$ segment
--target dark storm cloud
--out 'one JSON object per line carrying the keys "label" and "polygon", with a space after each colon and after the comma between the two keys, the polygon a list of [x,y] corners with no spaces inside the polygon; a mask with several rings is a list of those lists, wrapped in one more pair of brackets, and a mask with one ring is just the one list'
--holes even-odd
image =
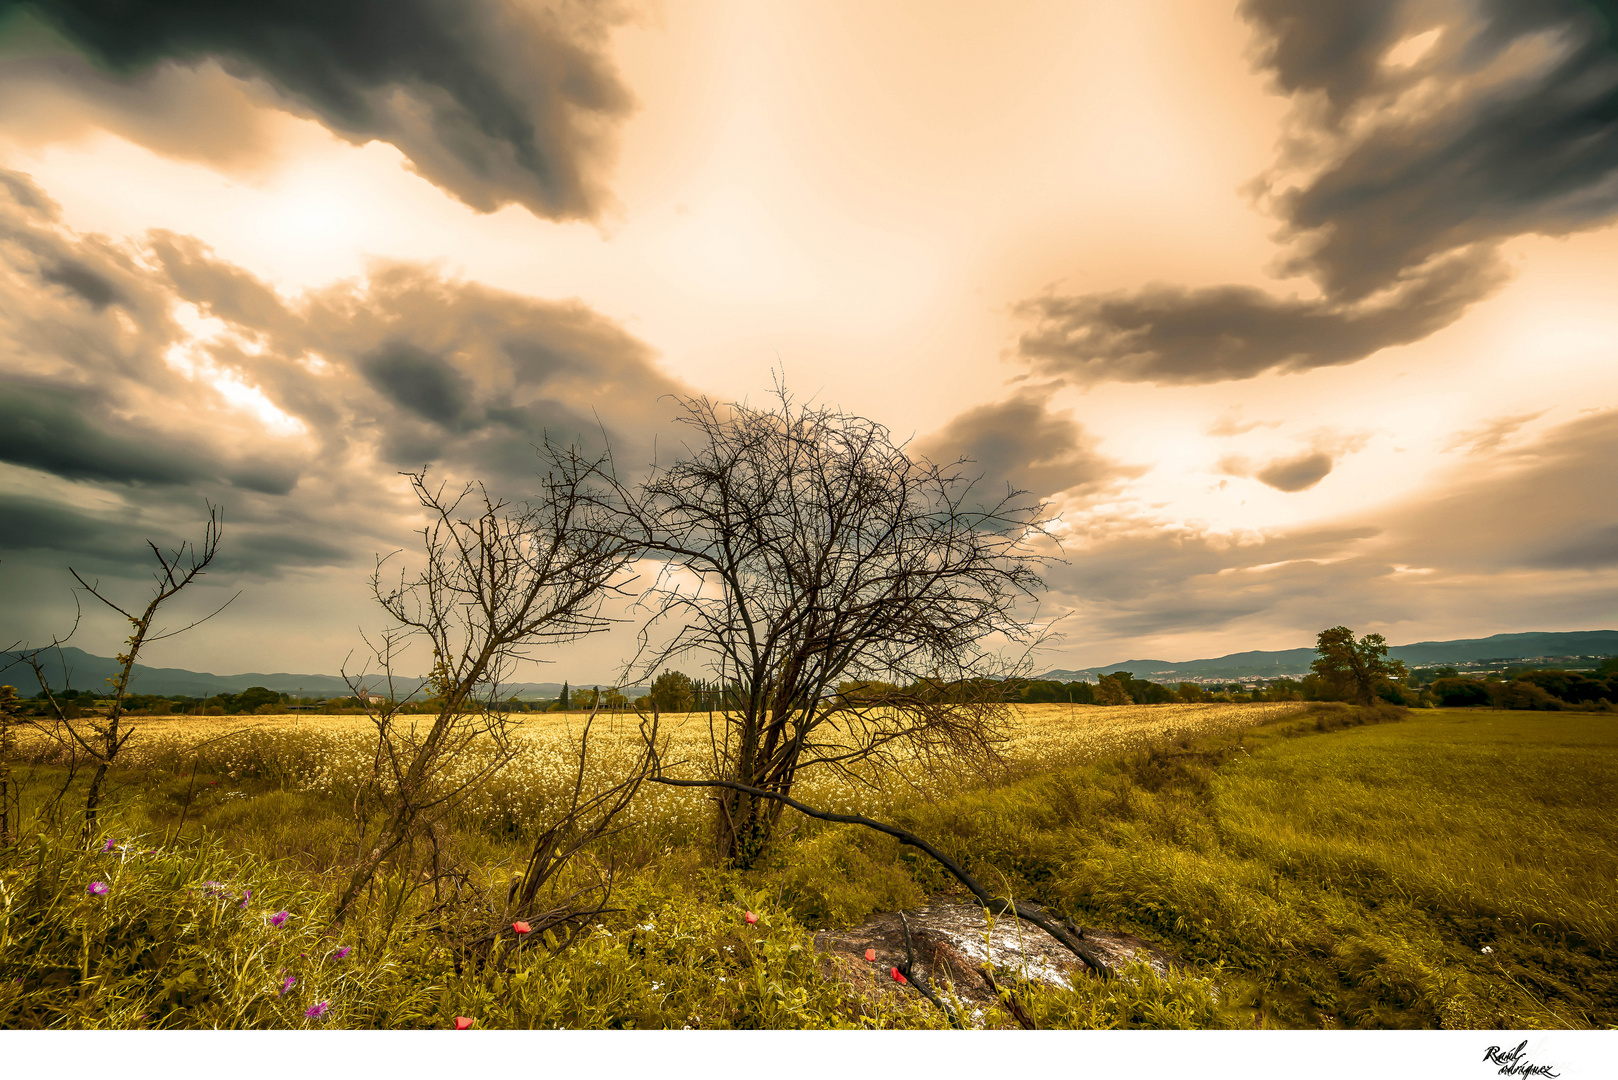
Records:
{"label": "dark storm cloud", "polygon": [[0,460],[69,478],[150,484],[186,484],[213,475],[205,466],[206,457],[197,453],[197,447],[161,440],[124,424],[122,433],[108,421],[105,398],[93,391],[55,386],[32,386],[8,379],[4,395],[0,397]]}
{"label": "dark storm cloud", "polygon": [[120,294],[112,283],[85,265],[72,260],[67,260],[55,266],[44,269],[39,273],[42,279],[53,284],[61,285],[76,294],[96,309],[103,309],[118,299]]}
{"label": "dark storm cloud", "polygon": [[1253,478],[1277,490],[1288,493],[1296,493],[1313,487],[1333,471],[1336,463],[1334,454],[1319,448],[1288,457],[1275,459],[1256,467],[1243,455],[1227,455],[1218,462],[1218,470],[1227,475]]}
{"label": "dark storm cloud", "polygon": [[[1046,296],[1020,306],[1036,325],[1020,339],[1020,351],[1041,374],[1075,379],[1199,383],[1355,362],[1381,349],[1422,339],[1450,323],[1503,282],[1498,244],[1522,234],[1562,235],[1603,225],[1618,212],[1618,58],[1609,19],[1576,0],[1529,4],[1487,0],[1462,10],[1470,18],[1438,22],[1445,10],[1414,0],[1356,0],[1324,5],[1308,0],[1248,0],[1241,10],[1260,35],[1260,63],[1297,103],[1300,128],[1289,140],[1282,166],[1308,175],[1292,187],[1275,175],[1259,185],[1291,246],[1285,272],[1313,279],[1318,299],[1286,300],[1252,288],[1181,289],[1157,284],[1134,294]],[[1442,31],[1426,54],[1403,68],[1385,61],[1394,45],[1432,29]]]}
{"label": "dark storm cloud", "polygon": [[1030,392],[1007,400],[970,409],[915,445],[916,452],[944,465],[964,457],[970,462],[963,471],[969,476],[981,473],[978,489],[987,495],[1010,487],[1041,497],[1069,491],[1087,495],[1144,472],[1144,468],[1124,465],[1098,452],[1091,437],[1071,418],[1050,413],[1044,402]]}
{"label": "dark storm cloud", "polygon": [[582,303],[540,301],[471,283],[448,281],[418,266],[377,265],[364,289],[335,287],[309,297],[299,340],[339,369],[321,379],[329,392],[340,388],[357,421],[377,431],[388,461],[404,469],[435,462],[503,486],[532,481],[537,462],[534,446],[547,438],[600,452],[604,434],[623,468],[636,469],[651,461],[653,439],[669,424],[674,407],[662,398],[686,389],[657,369],[649,347]]}
{"label": "dark storm cloud", "polygon": [[102,562],[122,563],[135,553],[126,550],[129,545],[122,523],[87,513],[57,502],[0,493],[0,552],[50,551],[68,555],[89,555]]}
{"label": "dark storm cloud", "polygon": [[368,381],[398,404],[450,431],[462,431],[467,427],[468,389],[458,373],[442,359],[431,355],[405,342],[396,341],[387,344],[376,352],[360,359],[360,367]]}
{"label": "dark storm cloud", "polygon": [[1323,91],[1329,108],[1328,122],[1335,125],[1356,106],[1362,96],[1385,78],[1381,59],[1401,35],[1400,3],[1395,0],[1342,0],[1329,4],[1307,4],[1291,0],[1247,0],[1240,9],[1244,17],[1265,29],[1263,66],[1272,71],[1279,86],[1288,93]]}
{"label": "dark storm cloud", "polygon": [[1459,99],[1414,116],[1396,116],[1348,142],[1345,153],[1309,183],[1281,194],[1279,208],[1292,231],[1321,237],[1294,261],[1295,268],[1311,273],[1333,297],[1361,298],[1434,257],[1475,243],[1492,243],[1525,233],[1560,235],[1605,223],[1618,209],[1618,58],[1609,20],[1580,0],[1480,0],[1473,22],[1446,26],[1434,49],[1411,72],[1375,73],[1381,57],[1401,36],[1430,28],[1420,20],[1422,5],[1363,1],[1344,6],[1357,11],[1380,11],[1378,31],[1345,39],[1312,38],[1308,48],[1293,48],[1306,20],[1319,16],[1322,6],[1302,0],[1255,0],[1244,11],[1273,44],[1268,61],[1280,85],[1289,92],[1320,91],[1332,102],[1334,116],[1345,116],[1427,75],[1464,92]]}
{"label": "dark storm cloud", "polygon": [[168,313],[174,298],[166,282],[104,238],[76,238],[60,227],[54,204],[25,177],[0,170],[0,265],[0,383],[0,461],[71,480],[179,489],[211,481],[258,492],[285,493],[297,482],[297,461],[264,459],[234,431],[208,433],[209,423],[195,415],[214,394],[182,376],[163,358],[182,333]]}
{"label": "dark storm cloud", "polygon": [[1455,257],[1402,285],[1391,297],[1372,304],[1340,304],[1327,301],[1276,298],[1256,288],[1232,286],[1192,290],[1157,284],[1137,293],[1040,298],[1020,304],[1019,313],[1037,320],[1033,329],[1020,336],[1019,349],[1038,373],[1087,381],[1111,380],[1195,384],[1253,377],[1270,370],[1292,372],[1355,362],[1383,348],[1417,341],[1452,322],[1467,307],[1503,282],[1503,270],[1491,251]]}
{"label": "dark storm cloud", "polygon": [[[208,502],[225,506],[226,536],[217,567],[235,577],[270,578],[289,572],[364,565],[374,553],[409,546],[415,508],[394,471],[429,466],[445,481],[484,479],[502,496],[521,499],[536,488],[536,445],[550,439],[598,451],[609,440],[623,471],[632,472],[652,459],[652,443],[673,412],[663,397],[685,389],[659,371],[647,346],[580,302],[551,303],[449,279],[417,265],[376,264],[368,278],[286,298],[189,237],[155,231],[140,245],[76,236],[62,226],[53,204],[26,176],[0,171],[0,530],[0,557],[12,575],[17,565],[46,566],[53,553],[113,578],[141,579],[149,570],[143,539],[169,543],[199,535]],[[84,296],[91,276],[117,297],[99,307]],[[193,338],[191,318],[170,313],[194,304],[208,336]],[[75,289],[50,280],[71,265],[83,275]]]}
{"label": "dark storm cloud", "polygon": [[[22,10],[55,29],[129,93],[158,107],[187,97],[174,92],[175,66],[201,70],[214,61],[233,76],[262,80],[297,110],[309,112],[336,134],[358,144],[377,139],[396,145],[419,174],[482,212],[516,201],[545,218],[593,218],[608,199],[601,179],[611,156],[609,129],[630,112],[632,100],[607,55],[607,32],[623,15],[617,5],[561,3],[545,6],[496,0],[346,0],[330,3],[276,0],[234,5],[206,0],[150,0],[136,5],[93,0],[0,0],[0,18]],[[133,109],[122,126],[136,139],[154,124]],[[175,132],[146,132],[159,153],[176,138]]]}
{"label": "dark storm cloud", "polygon": [[1330,473],[1334,466],[1333,458],[1327,453],[1316,451],[1290,458],[1275,461],[1253,473],[1254,477],[1269,486],[1283,492],[1292,493],[1309,489]]}
{"label": "dark storm cloud", "polygon": [[233,543],[223,547],[213,569],[221,573],[263,574],[268,570],[278,571],[286,567],[314,567],[340,565],[363,560],[350,546],[336,537],[323,540],[284,531],[254,530],[241,537],[232,537]]}

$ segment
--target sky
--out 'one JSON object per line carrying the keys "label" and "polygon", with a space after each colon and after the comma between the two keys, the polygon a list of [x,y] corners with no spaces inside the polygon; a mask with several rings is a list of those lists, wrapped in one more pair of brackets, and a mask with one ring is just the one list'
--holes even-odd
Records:
{"label": "sky", "polygon": [[[876,419],[917,456],[970,459],[986,485],[1011,483],[1048,502],[1055,540],[1037,616],[1054,634],[1034,662],[1042,670],[1303,646],[1330,625],[1412,641],[1618,626],[1618,12],[1609,1],[1140,0],[1134,3],[533,3],[526,0],[269,0],[251,5],[0,0],[0,643],[43,643],[78,625],[72,644],[110,656],[127,630],[74,588],[70,567],[120,600],[144,603],[153,564],[146,546],[198,538],[210,504],[224,507],[225,537],[209,574],[173,604],[175,626],[240,595],[203,627],[147,647],[142,662],[218,672],[353,670],[385,619],[368,592],[376,557],[419,549],[422,518],[401,470],[531,494],[541,439],[607,440],[626,469],[678,451],[677,397],[763,403],[779,376],[799,398]],[[633,648],[634,611],[617,630],[558,650],[522,678],[610,683]]]}

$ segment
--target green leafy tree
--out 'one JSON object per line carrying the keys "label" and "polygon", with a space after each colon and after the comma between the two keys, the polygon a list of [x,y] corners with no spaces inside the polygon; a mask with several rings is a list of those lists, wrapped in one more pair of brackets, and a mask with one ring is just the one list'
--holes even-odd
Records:
{"label": "green leafy tree", "polygon": [[1125,688],[1124,682],[1118,678],[1118,674],[1102,676],[1095,689],[1095,703],[1105,705],[1129,705],[1134,703],[1133,699]]}
{"label": "green leafy tree", "polygon": [[1570,704],[1578,704],[1585,701],[1611,700],[1614,694],[1605,682],[1590,678],[1583,673],[1553,669],[1549,670],[1531,670],[1518,675],[1518,679],[1537,685],[1548,693]]}
{"label": "green leafy tree", "polygon": [[261,686],[253,686],[236,695],[236,707],[239,711],[247,713],[257,712],[261,707],[268,705],[277,706],[281,703],[282,695],[274,691]]}
{"label": "green leafy tree", "polygon": [[696,707],[692,680],[682,672],[666,669],[653,682],[650,696],[652,704],[661,712],[682,713],[694,711]]}
{"label": "green leafy tree", "polygon": [[1508,682],[1494,684],[1489,687],[1496,707],[1517,710],[1557,711],[1564,707],[1563,702],[1532,682],[1519,679]]}
{"label": "green leafy tree", "polygon": [[1366,635],[1357,641],[1349,628],[1341,626],[1319,632],[1316,651],[1321,655],[1311,665],[1311,669],[1341,699],[1365,705],[1371,704],[1382,691],[1406,677],[1407,673],[1404,663],[1388,658],[1388,645],[1381,634]]}
{"label": "green leafy tree", "polygon": [[1493,701],[1487,685],[1481,680],[1456,677],[1443,677],[1432,682],[1431,691],[1440,704],[1446,707],[1487,706]]}
{"label": "green leafy tree", "polygon": [[567,711],[571,708],[569,688],[568,684],[565,680],[558,700],[559,709],[563,711]]}

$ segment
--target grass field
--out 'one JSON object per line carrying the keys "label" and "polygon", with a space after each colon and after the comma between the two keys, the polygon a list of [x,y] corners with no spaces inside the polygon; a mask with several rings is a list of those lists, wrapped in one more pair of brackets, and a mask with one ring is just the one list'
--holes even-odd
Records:
{"label": "grass field", "polygon": [[1618,822],[1606,809],[1618,803],[1618,726],[1608,716],[1435,710],[1413,712],[1404,721],[1319,732],[1312,723],[1285,722],[1234,738],[1163,749],[1073,773],[1054,773],[915,815],[914,826],[953,837],[962,855],[1018,871],[1011,883],[1084,914],[1093,924],[1129,927],[1242,984],[1260,1023],[1300,1027],[1604,1027],[1618,1024]]}
{"label": "grass field", "polygon": [[[1024,989],[1028,1010],[1044,1026],[1579,1027],[1618,1025],[1618,826],[1606,808],[1618,803],[1618,725],[1610,716],[1432,710],[1364,715],[1338,707],[1209,705],[1119,708],[1030,705],[1019,710],[996,771],[910,770],[902,760],[867,778],[878,790],[811,775],[800,790],[806,802],[886,816],[939,844],[993,888],[1047,904],[1085,924],[1135,931],[1185,958],[1189,967],[1171,984],[1138,977],[1064,991]],[[323,936],[320,913],[355,841],[351,787],[367,756],[363,716],[144,719],[119,780],[106,839],[84,850],[45,829],[0,861],[0,1026],[445,1026],[459,1014],[486,1026],[939,1026],[942,1018],[919,998],[861,992],[820,976],[805,930],[855,924],[873,912],[915,905],[954,886],[935,867],[876,833],[798,820],[771,860],[744,875],[710,865],[707,806],[684,791],[650,790],[592,867],[614,861],[621,911],[581,945],[552,960],[521,953],[512,975],[458,971],[430,931],[432,900],[400,877],[384,883],[342,939],[354,952]],[[489,896],[500,892],[562,788],[581,717],[540,714],[522,724],[520,758],[454,820],[453,856]],[[707,751],[708,717],[666,717],[672,759],[699,763]],[[636,744],[632,724],[604,725],[590,760],[604,777]],[[25,813],[61,782],[60,768],[26,765]],[[84,892],[95,873],[112,889],[102,898]],[[758,927],[740,927],[741,909],[760,911]],[[279,928],[265,921],[278,909],[293,913]]]}
{"label": "grass field", "polygon": [[[1164,738],[1207,735],[1235,730],[1300,710],[1292,704],[1119,706],[1017,705],[1000,747],[1004,763],[986,775],[980,767],[910,759],[863,767],[858,783],[826,770],[806,772],[798,783],[799,798],[838,812],[884,813],[913,801],[934,799],[995,780],[1095,760]],[[195,771],[225,790],[203,793],[206,798],[248,791],[266,782],[285,792],[316,792],[347,800],[370,768],[375,728],[366,716],[288,715],[135,718],[138,733],[127,748],[122,778],[139,790]],[[515,714],[513,726],[519,756],[460,813],[461,824],[497,835],[512,833],[521,823],[542,820],[571,792],[575,755],[586,714]],[[644,828],[680,836],[707,827],[705,795],[687,789],[660,788],[644,791],[633,813]],[[669,775],[694,775],[711,756],[709,714],[671,714],[660,718]],[[591,735],[590,775],[597,780],[616,775],[642,745],[636,716],[606,714],[597,719]],[[49,752],[51,745],[38,734],[26,737],[24,751]],[[474,756],[461,764],[468,773],[482,761]]]}

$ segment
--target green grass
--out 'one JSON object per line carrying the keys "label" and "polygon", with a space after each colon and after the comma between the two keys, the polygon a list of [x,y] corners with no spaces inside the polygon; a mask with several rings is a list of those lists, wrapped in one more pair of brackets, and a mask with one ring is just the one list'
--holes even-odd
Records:
{"label": "green grass", "polygon": [[950,848],[983,875],[1004,874],[1006,886],[1072,912],[1089,924],[1131,929],[1202,965],[1220,965],[1232,994],[1250,1004],[1256,1023],[1297,1027],[1604,1027],[1618,1024],[1618,956],[1613,919],[1618,874],[1618,782],[1618,723],[1604,716],[1441,711],[1414,712],[1402,721],[1316,732],[1308,722],[1286,722],[1237,737],[1168,748],[1080,771],[1056,773],[911,814],[912,828],[949,839]]}
{"label": "green grass", "polygon": [[[1188,961],[1166,980],[1139,969],[1109,983],[1089,980],[1072,990],[1022,989],[1023,1005],[1042,1027],[1613,1027],[1618,1013],[1618,718],[1603,715],[1442,710],[1360,712],[1326,706],[1307,716],[1175,743],[900,808],[894,818],[952,853],[992,889],[1045,903],[1083,924],[1135,931]],[[106,832],[124,846],[110,855],[39,819],[38,811],[61,770],[23,767],[30,836],[0,859],[0,1027],[277,1026],[442,1027],[470,1015],[483,1027],[938,1027],[946,1021],[924,1001],[825,978],[808,933],[959,891],[936,867],[874,832],[797,820],[770,860],[747,874],[716,870],[690,827],[629,830],[599,850],[580,875],[613,863],[619,908],[579,945],[557,957],[502,939],[506,964],[458,970],[435,927],[446,918],[404,868],[382,883],[340,939],[355,950],[338,962],[325,926],[333,885],[357,840],[346,800],[298,785],[302,767],[269,759],[235,777],[209,763],[173,760],[122,776]],[[519,868],[523,849],[508,820],[457,819],[444,856],[466,869],[470,897],[455,917],[475,922]],[[302,1015],[318,999],[334,1003],[319,1021]],[[281,929],[265,920],[282,907],[294,915]],[[991,1008],[984,1023],[1009,1026],[1010,1015]],[[91,879],[110,884],[105,898],[84,892]],[[289,972],[299,980],[285,996],[276,991]],[[763,916],[755,928],[739,919],[750,908]],[[228,900],[207,882],[229,883]]]}

